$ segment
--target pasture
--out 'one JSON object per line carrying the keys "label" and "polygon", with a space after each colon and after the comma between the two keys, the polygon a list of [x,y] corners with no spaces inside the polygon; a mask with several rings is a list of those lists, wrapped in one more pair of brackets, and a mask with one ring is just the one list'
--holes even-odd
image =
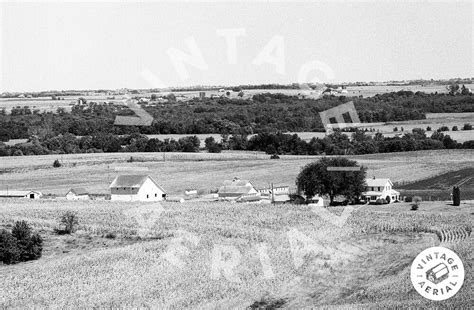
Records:
{"label": "pasture", "polygon": [[[285,185],[294,186],[296,177],[302,167],[306,164],[319,159],[322,156],[300,156],[282,155],[279,160],[272,160],[265,153],[233,151],[219,154],[205,153],[113,153],[79,154],[9,157],[3,157],[0,163],[0,190],[13,189],[38,190],[46,194],[64,195],[70,187],[84,187],[92,193],[107,193],[109,184],[117,174],[133,174],[135,170],[140,169],[140,173],[150,174],[158,182],[172,195],[180,195],[189,187],[205,192],[219,187],[225,179],[231,179],[236,176],[242,179],[249,179],[258,187],[267,187],[272,183],[276,186]],[[367,176],[387,177],[396,183],[406,183],[421,180],[447,172],[472,167],[474,163],[474,150],[438,150],[436,151],[425,151],[349,156],[368,168]],[[54,159],[59,159],[63,166],[59,168],[52,168]],[[128,162],[132,156],[135,162]]]}

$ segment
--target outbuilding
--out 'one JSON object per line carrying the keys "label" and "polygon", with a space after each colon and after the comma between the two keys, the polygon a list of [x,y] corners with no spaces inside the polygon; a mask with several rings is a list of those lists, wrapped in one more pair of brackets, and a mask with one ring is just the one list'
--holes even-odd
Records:
{"label": "outbuilding", "polygon": [[66,197],[67,200],[89,200],[90,198],[88,193],[85,188],[71,188],[67,193],[65,197]]}
{"label": "outbuilding", "polygon": [[239,178],[235,178],[232,180],[225,180],[222,186],[219,188],[218,193],[219,198],[228,199],[236,199],[242,196],[261,196],[249,180],[240,180]]}
{"label": "outbuilding", "polygon": [[38,191],[34,191],[14,190],[3,190],[5,191],[0,191],[0,198],[18,198],[35,199],[39,199],[42,195],[42,193]]}

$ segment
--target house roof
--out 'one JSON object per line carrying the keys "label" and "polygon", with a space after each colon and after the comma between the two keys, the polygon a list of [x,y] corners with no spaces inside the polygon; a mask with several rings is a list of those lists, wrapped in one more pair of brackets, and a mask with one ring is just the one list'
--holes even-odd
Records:
{"label": "house roof", "polygon": [[161,190],[165,193],[167,192],[153,179],[153,178],[148,175],[118,175],[112,182],[109,187],[109,188],[118,187],[122,187],[139,188],[144,184],[147,179],[149,179]]}
{"label": "house roof", "polygon": [[88,193],[86,189],[84,188],[71,188],[68,193],[71,192],[76,195],[88,195]]}
{"label": "house roof", "polygon": [[35,191],[31,191],[15,190],[11,190],[5,191],[7,190],[4,190],[0,191],[0,197],[23,197],[28,195],[31,193],[35,193],[41,196],[42,195],[41,192]]}
{"label": "house roof", "polygon": [[393,187],[393,183],[387,178],[369,178],[367,179],[366,180],[367,186],[372,187],[382,187],[386,185],[388,181]]}
{"label": "house roof", "polygon": [[247,180],[233,179],[235,180],[228,180],[224,181],[223,186],[220,187],[218,193],[221,194],[246,194],[250,192],[255,187]]}

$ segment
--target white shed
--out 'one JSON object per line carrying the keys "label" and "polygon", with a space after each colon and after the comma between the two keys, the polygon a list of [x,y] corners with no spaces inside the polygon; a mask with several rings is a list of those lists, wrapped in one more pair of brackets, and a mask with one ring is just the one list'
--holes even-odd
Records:
{"label": "white shed", "polygon": [[42,195],[42,193],[37,191],[33,191],[13,190],[7,190],[5,191],[0,191],[0,198],[20,198],[35,199],[39,199]]}
{"label": "white shed", "polygon": [[166,197],[166,192],[154,179],[147,175],[121,175],[116,177],[109,187],[111,191],[111,200],[120,201],[163,201]]}
{"label": "white shed", "polygon": [[67,193],[65,197],[68,200],[89,200],[90,198],[88,193],[85,188],[71,188]]}

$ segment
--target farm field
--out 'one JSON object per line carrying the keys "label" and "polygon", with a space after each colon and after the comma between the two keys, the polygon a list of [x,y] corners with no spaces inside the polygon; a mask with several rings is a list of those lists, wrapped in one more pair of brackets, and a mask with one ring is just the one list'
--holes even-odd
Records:
{"label": "farm field", "polygon": [[[276,186],[285,185],[294,186],[295,179],[301,168],[306,164],[322,157],[320,156],[300,156],[282,155],[279,160],[272,160],[264,153],[234,151],[219,154],[199,153],[116,153],[81,154],[5,157],[0,162],[0,171],[3,172],[0,179],[0,190],[13,189],[38,190],[46,194],[64,195],[70,187],[84,187],[92,193],[107,193],[109,185],[116,175],[136,172],[149,174],[155,179],[172,195],[182,195],[185,189],[192,188],[205,192],[219,187],[223,181],[237,176],[243,179],[248,179],[258,187],[267,187],[272,183]],[[395,183],[404,184],[436,176],[443,173],[472,167],[474,163],[474,150],[438,150],[436,151],[424,151],[348,156],[368,168],[367,176],[388,177]],[[53,169],[52,162],[58,158],[64,166]],[[127,162],[132,156],[135,162]]]}
{"label": "farm field", "polygon": [[[471,234],[474,202],[466,202],[457,208],[441,203],[423,203],[418,212],[409,211],[409,205],[402,203],[386,206],[363,206],[352,212],[346,224],[340,227],[325,221],[313,212],[310,206],[215,203],[186,203],[182,204],[162,203],[163,211],[154,221],[146,235],[140,235],[140,226],[129,211],[156,207],[156,204],[120,203],[105,201],[73,202],[66,201],[2,200],[0,204],[0,227],[10,227],[15,220],[26,220],[45,237],[45,249],[43,257],[38,260],[11,266],[0,265],[1,291],[0,306],[20,308],[44,307],[63,308],[92,307],[145,307],[179,309],[244,309],[253,305],[278,305],[287,309],[316,307],[355,308],[361,309],[387,307],[427,308],[431,307],[466,308],[473,303],[472,287],[473,239]],[[415,291],[409,279],[410,266],[415,256],[426,247],[441,245],[456,251],[464,263],[467,275],[462,289],[448,301],[433,302],[423,298]],[[53,233],[59,215],[66,210],[76,211],[80,220],[78,231],[70,236],[58,236]],[[331,212],[339,215],[343,208],[333,208]],[[113,232],[114,237],[103,237]]]}
{"label": "farm field", "polygon": [[[118,103],[125,97],[122,95],[109,96],[101,94],[96,95],[74,96],[63,96],[64,100],[51,100],[51,97],[29,98],[0,98],[0,109],[5,108],[8,114],[14,106],[28,106],[32,109],[38,109],[41,111],[50,111],[55,112],[59,106],[67,111],[71,109],[71,104],[76,103],[78,98],[82,97],[89,101],[112,101]],[[386,86],[380,85],[378,86],[347,86],[347,93],[341,95],[350,97],[355,96],[371,97],[378,94],[401,91],[411,91],[415,92],[420,91],[427,93],[447,93],[445,85],[415,85],[393,86]],[[243,89],[244,94],[242,98],[247,99],[256,94],[263,93],[280,93],[291,96],[298,96],[302,95],[308,98],[319,98],[324,87],[319,90],[291,89]],[[186,101],[195,98],[199,98],[199,91],[178,91],[173,92],[178,100]],[[206,97],[226,95],[225,93],[214,90],[205,90]],[[150,97],[153,93],[144,93],[132,96],[146,97]],[[231,92],[229,98],[240,98],[237,92]],[[159,96],[168,94],[166,90],[154,93]],[[467,87],[474,91],[474,84],[466,84]],[[116,99],[107,99],[112,97]]]}

